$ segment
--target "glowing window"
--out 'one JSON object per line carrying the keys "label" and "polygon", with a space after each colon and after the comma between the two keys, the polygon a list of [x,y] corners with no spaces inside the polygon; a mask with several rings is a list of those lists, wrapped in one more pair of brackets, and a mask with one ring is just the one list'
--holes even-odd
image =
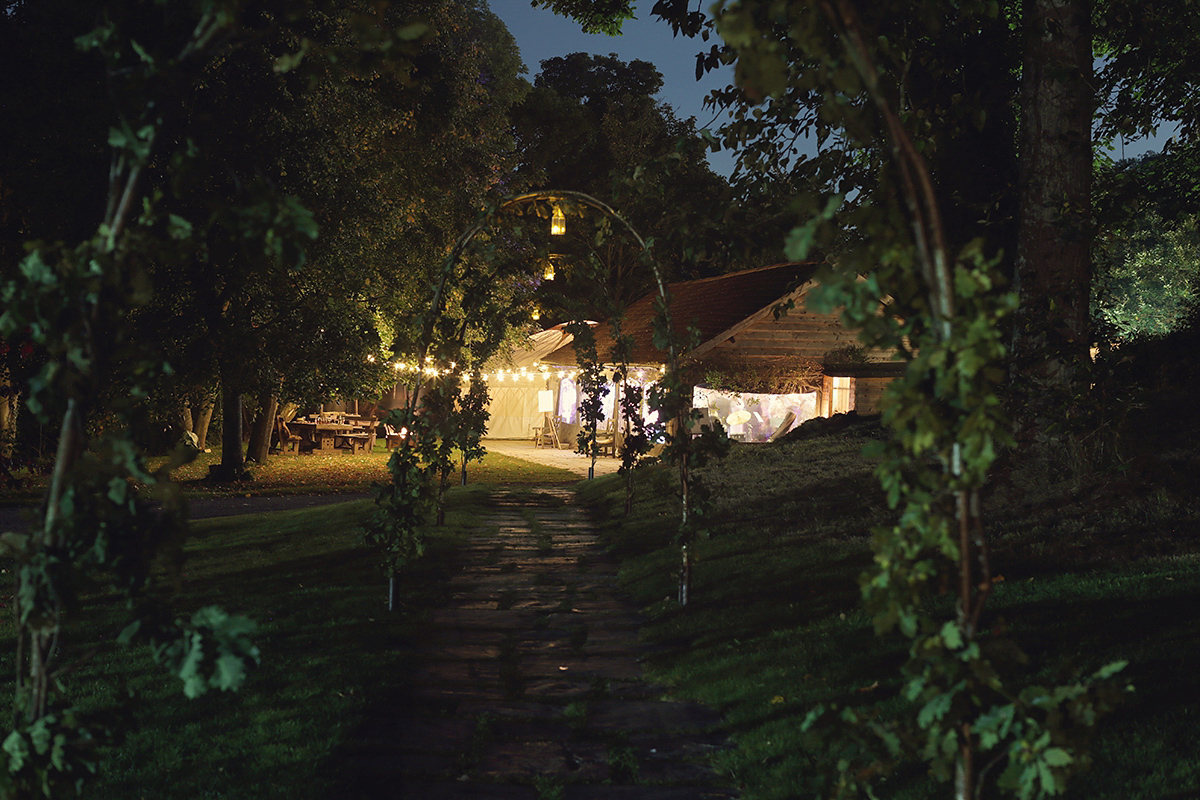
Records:
{"label": "glowing window", "polygon": [[832,377],[831,414],[844,413],[854,409],[854,379],[850,377]]}

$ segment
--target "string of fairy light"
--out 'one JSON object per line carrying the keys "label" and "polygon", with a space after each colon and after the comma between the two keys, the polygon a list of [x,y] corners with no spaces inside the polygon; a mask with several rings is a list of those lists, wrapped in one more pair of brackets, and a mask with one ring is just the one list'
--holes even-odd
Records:
{"label": "string of fairy light", "polygon": [[[557,368],[534,361],[533,367],[501,368],[490,370],[476,370],[460,369],[455,361],[439,362],[427,357],[424,362],[418,363],[416,359],[407,360],[403,359],[390,362],[391,368],[397,373],[413,374],[418,372],[430,378],[444,378],[454,375],[466,382],[477,379],[518,385],[522,382],[531,383],[537,380],[544,380],[554,377],[575,380],[579,373],[579,369]],[[629,370],[630,377],[642,382],[659,379],[665,369],[665,364],[658,367],[640,367]],[[605,378],[610,381],[617,368],[607,365],[604,369]],[[373,364],[377,359],[370,354],[367,360]]]}
{"label": "string of fairy light", "polygon": [[[426,356],[422,361],[401,359],[390,362],[390,366],[398,375],[402,373],[421,373],[431,379],[443,378],[455,375],[461,380],[469,382],[477,378],[485,382],[493,379],[500,383],[510,382],[516,386],[522,382],[531,383],[539,379],[544,381],[554,377],[575,380],[580,370],[569,368],[553,368],[535,361],[532,369],[525,367],[473,371],[459,368],[455,361],[440,363]],[[566,219],[561,198],[551,197],[550,232],[554,237],[566,234]],[[643,366],[628,370],[627,377],[643,384],[659,380],[666,371],[666,365],[661,363],[658,367]],[[542,260],[543,280],[552,281],[556,276],[556,265],[566,257],[559,254],[550,254]],[[607,381],[613,381],[620,370],[617,365],[602,365],[602,376]],[[531,314],[534,320],[540,319],[540,310],[534,305]],[[531,195],[516,198],[514,202],[533,198]],[[369,354],[367,359],[371,364],[376,362],[375,356]]]}

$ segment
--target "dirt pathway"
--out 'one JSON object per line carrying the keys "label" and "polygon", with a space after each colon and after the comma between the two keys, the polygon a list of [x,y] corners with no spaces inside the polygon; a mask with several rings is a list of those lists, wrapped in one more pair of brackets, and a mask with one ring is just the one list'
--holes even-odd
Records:
{"label": "dirt pathway", "polygon": [[617,595],[614,562],[605,555],[588,520],[568,490],[544,488],[531,493],[499,490],[488,523],[467,545],[465,569],[453,578],[453,600],[433,614],[426,639],[412,646],[418,667],[402,694],[371,713],[341,766],[357,779],[338,798],[538,800],[722,800],[736,797],[703,762],[708,754],[725,745],[717,714],[699,704],[662,701],[663,689],[646,683],[641,674],[637,611]]}

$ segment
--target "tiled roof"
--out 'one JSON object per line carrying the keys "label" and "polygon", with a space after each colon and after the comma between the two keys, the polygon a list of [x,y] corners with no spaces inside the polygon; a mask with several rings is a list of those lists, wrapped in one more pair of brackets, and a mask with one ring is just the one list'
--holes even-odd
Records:
{"label": "tiled roof", "polygon": [[[713,277],[669,284],[673,327],[678,334],[692,324],[699,329],[701,346],[746,319],[775,305],[793,289],[811,278],[818,266],[813,263],[788,263],[741,271]],[[653,347],[653,324],[655,292],[640,299],[629,308],[622,322],[622,331],[633,336],[635,344],[630,364],[658,364],[666,361],[666,352]],[[603,361],[608,361],[613,344],[610,325],[606,323],[596,326],[597,351]],[[576,364],[574,348],[568,344],[543,357],[547,364]]]}

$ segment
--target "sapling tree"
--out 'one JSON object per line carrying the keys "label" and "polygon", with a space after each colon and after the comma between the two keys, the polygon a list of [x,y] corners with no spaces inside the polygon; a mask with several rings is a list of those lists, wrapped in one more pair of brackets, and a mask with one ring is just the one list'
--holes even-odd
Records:
{"label": "sapling tree", "polygon": [[595,463],[599,453],[597,434],[599,424],[603,417],[604,400],[609,390],[604,380],[603,365],[597,352],[595,336],[591,326],[585,321],[576,320],[568,324],[566,329],[573,337],[572,343],[579,367],[579,382],[581,393],[579,408],[582,426],[577,436],[577,452],[590,458],[589,477],[594,475]]}
{"label": "sapling tree", "polygon": [[[181,263],[201,250],[198,221],[166,207],[166,187],[203,169],[197,144],[190,136],[187,98],[214,62],[263,35],[263,27],[315,12],[320,2],[245,7],[236,0],[202,0],[174,3],[133,0],[100,4],[93,23],[99,26],[75,39],[80,50],[100,57],[107,86],[107,187],[102,217],[90,235],[76,245],[31,242],[15,276],[0,287],[0,335],[28,337],[45,356],[45,364],[28,383],[26,406],[43,421],[58,420],[58,448],[41,514],[28,534],[4,533],[0,542],[15,565],[16,693],[12,731],[3,740],[6,768],[0,771],[0,796],[18,798],[78,795],[87,777],[97,771],[97,748],[111,730],[101,717],[87,718],[69,704],[67,656],[80,648],[66,639],[66,623],[97,587],[109,587],[126,598],[131,619],[118,641],[149,645],[153,658],[177,676],[187,697],[240,687],[259,654],[249,637],[254,623],[212,605],[180,617],[171,611],[166,596],[179,583],[185,526],[179,489],[169,472],[194,453],[182,445],[162,469],[149,470],[129,431],[142,403],[173,369],[158,347],[141,338],[136,324],[156,292],[168,294],[172,287],[154,283],[155,267]],[[265,191],[243,204],[219,203],[208,209],[247,251],[281,269],[299,262],[313,231],[308,213],[292,198]],[[358,23],[354,47],[338,50],[339,64],[350,64],[355,49],[411,56],[409,45],[425,28],[391,31],[346,11]],[[323,49],[305,44],[273,67],[285,72]],[[5,13],[19,22],[25,4],[10,4]]]}
{"label": "sapling tree", "polygon": [[613,345],[612,360],[616,367],[614,382],[618,385],[617,414],[621,420],[619,456],[622,462],[618,472],[623,476],[625,487],[625,515],[632,514],[636,483],[634,477],[636,469],[643,463],[651,447],[651,435],[642,413],[642,405],[645,393],[642,385],[633,385],[630,381],[630,359],[634,343],[632,336],[622,333],[622,313],[617,313],[611,320]]}
{"label": "sapling tree", "polygon": [[[811,93],[810,102],[821,107],[819,135],[836,130],[842,148],[861,148],[879,188],[871,204],[848,202],[840,192],[802,200],[815,213],[789,237],[788,256],[803,260],[813,246],[830,247],[842,229],[876,232],[841,246],[839,269],[828,269],[812,301],[821,311],[841,307],[844,319],[859,329],[865,345],[895,350],[907,360],[906,373],[888,388],[884,419],[894,435],[879,447],[879,478],[899,522],[874,532],[874,566],[861,577],[864,601],[880,634],[896,630],[910,641],[902,693],[912,706],[902,719],[885,722],[860,709],[815,709],[804,724],[812,744],[835,754],[836,773],[817,781],[823,794],[842,797],[875,796],[878,782],[906,757],[924,760],[935,778],[952,782],[955,800],[978,798],[990,782],[1021,798],[1058,794],[1071,774],[1086,765],[1088,733],[1119,696],[1119,661],[1059,686],[1041,686],[1023,674],[1024,653],[985,622],[984,611],[993,586],[980,494],[998,452],[1013,441],[999,395],[1007,352],[1004,320],[1014,312],[1016,296],[1005,289],[999,259],[979,238],[952,252],[948,244],[937,186],[922,151],[921,125],[905,101],[902,66],[917,43],[872,36],[851,0],[822,0],[768,12],[763,3],[723,3],[716,25],[736,57],[745,90],[776,102],[789,92]],[[957,588],[955,614],[946,620],[929,600],[943,580]],[[980,6],[971,11],[985,27],[996,7]]]}
{"label": "sapling tree", "polygon": [[[114,118],[108,136],[111,159],[106,209],[94,235],[74,246],[31,243],[16,278],[3,285],[0,336],[26,332],[48,359],[29,383],[27,406],[41,420],[59,419],[58,449],[41,515],[28,534],[6,533],[1,539],[6,555],[15,562],[16,690],[13,727],[3,743],[7,769],[0,771],[0,793],[7,797],[53,797],[77,792],[98,767],[96,749],[108,732],[105,725],[71,707],[63,690],[64,625],[95,581],[106,583],[128,597],[131,621],[119,640],[149,644],[155,659],[178,677],[188,698],[213,688],[237,689],[259,654],[248,638],[254,623],[213,606],[177,619],[162,601],[178,566],[185,527],[178,488],[169,473],[190,455],[182,447],[162,469],[150,471],[128,433],[129,422],[154,382],[171,369],[156,352],[133,339],[131,318],[152,294],[146,267],[154,259],[171,258],[190,230],[185,219],[158,219],[154,197],[144,190],[145,174],[156,157],[178,167],[188,153],[159,151],[166,120],[161,109],[170,107],[171,93],[196,75],[219,43],[236,34],[231,6],[207,2],[169,19],[158,38],[135,40],[133,22],[115,13],[76,43],[102,57],[114,94]],[[288,240],[287,231],[246,226],[245,234],[269,248]],[[115,422],[98,435],[89,435],[89,421],[102,410]],[[114,382],[126,390],[104,409],[98,404]],[[169,568],[165,579],[153,570],[161,560]]]}

